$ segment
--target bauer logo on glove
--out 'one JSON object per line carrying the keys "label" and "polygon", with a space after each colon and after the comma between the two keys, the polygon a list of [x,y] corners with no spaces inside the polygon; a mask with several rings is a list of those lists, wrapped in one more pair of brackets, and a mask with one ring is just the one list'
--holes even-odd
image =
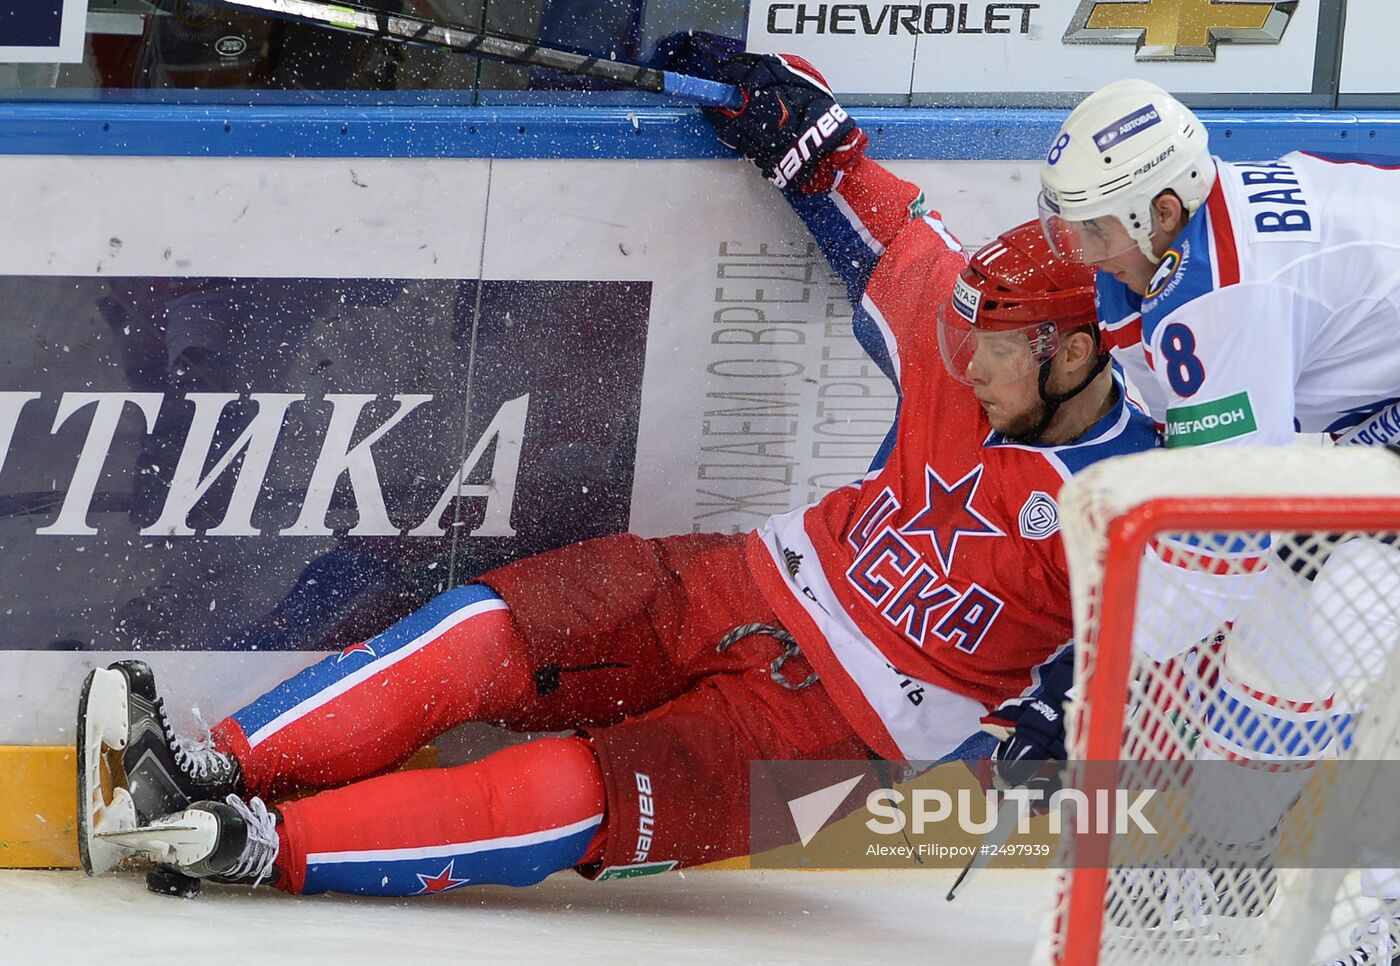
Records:
{"label": "bauer logo on glove", "polygon": [[839,144],[839,139],[833,143],[832,138],[841,129],[841,125],[850,118],[839,104],[833,104],[829,109],[818,117],[815,123],[802,132],[795,146],[788,149],[767,178],[780,188],[787,187],[803,170],[805,165],[814,158],[820,159],[832,150],[826,145]]}
{"label": "bauer logo on glove", "polygon": [[735,56],[719,67],[720,76],[743,90],[745,104],[739,110],[713,109],[704,111],[721,141],[758,166],[768,179],[781,188],[797,188],[810,195],[831,189],[837,171],[861,157],[868,139],[836,101],[820,73],[802,59],[793,55],[755,54],[746,53]]}

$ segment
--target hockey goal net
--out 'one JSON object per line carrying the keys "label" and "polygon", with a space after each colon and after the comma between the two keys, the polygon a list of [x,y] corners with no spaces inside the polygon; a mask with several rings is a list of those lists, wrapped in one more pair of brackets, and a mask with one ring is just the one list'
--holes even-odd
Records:
{"label": "hockey goal net", "polygon": [[1156,789],[1147,813],[1154,835],[1136,829],[1105,835],[1069,825],[1061,840],[1053,911],[1037,959],[1056,966],[1217,961],[1268,964],[1350,962],[1348,951],[1369,943],[1387,965],[1400,923],[1388,924],[1384,900],[1400,896],[1400,852],[1355,850],[1400,836],[1400,810],[1394,803],[1400,698],[1400,452],[1375,448],[1299,446],[1159,451],[1106,461],[1076,476],[1062,491],[1059,511],[1070,564],[1077,647],[1075,689],[1068,710],[1069,785],[1101,787],[1114,782]]}

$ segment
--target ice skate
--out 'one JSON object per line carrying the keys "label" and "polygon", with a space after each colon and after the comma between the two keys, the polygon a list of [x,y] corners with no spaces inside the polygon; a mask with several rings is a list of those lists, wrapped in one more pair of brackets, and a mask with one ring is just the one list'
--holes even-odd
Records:
{"label": "ice skate", "polygon": [[78,830],[80,858],[87,874],[96,875],[113,868],[123,855],[101,840],[96,833],[130,828],[186,807],[193,800],[214,799],[239,792],[241,774],[234,758],[215,749],[207,732],[201,739],[189,739],[175,734],[156,690],[151,669],[142,661],[128,660],[92,672],[84,686],[78,711],[77,746],[79,782]]}
{"label": "ice skate", "polygon": [[273,864],[280,848],[276,828],[279,817],[255,797],[246,802],[231,793],[222,802],[200,801],[181,811],[162,816],[143,826],[99,832],[96,838],[105,845],[191,877],[252,886],[277,879]]}
{"label": "ice skate", "polygon": [[1350,937],[1352,948],[1340,957],[1328,961],[1324,966],[1400,966],[1400,899],[1384,903],[1378,913],[1372,917],[1367,925],[1353,930]]}
{"label": "ice skate", "polygon": [[1221,948],[1243,953],[1255,950],[1262,944],[1271,925],[1267,913],[1278,891],[1277,874],[1270,859],[1257,867],[1224,867],[1215,869],[1210,873],[1216,898],[1210,907],[1211,921]]}
{"label": "ice skate", "polygon": [[1272,862],[1273,833],[1247,845],[1204,844],[1200,839],[1190,838],[1181,851],[1195,860],[1209,857],[1213,868],[1139,868],[1114,871],[1115,884],[1106,917],[1106,934],[1146,941],[1151,948],[1195,947],[1212,955],[1230,955],[1252,951],[1263,941],[1268,922],[1266,915],[1277,893],[1277,875]]}
{"label": "ice skate", "polygon": [[1209,873],[1199,869],[1157,868],[1124,868],[1111,872],[1110,898],[1105,913],[1105,936],[1132,939],[1169,935],[1175,940],[1186,941],[1206,934],[1208,908],[1215,895]]}

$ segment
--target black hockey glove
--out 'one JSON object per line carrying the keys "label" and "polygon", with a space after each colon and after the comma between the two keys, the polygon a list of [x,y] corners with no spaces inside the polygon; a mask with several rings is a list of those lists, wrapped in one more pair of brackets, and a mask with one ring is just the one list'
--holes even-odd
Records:
{"label": "black hockey glove", "polygon": [[1047,798],[1061,787],[1060,764],[1066,757],[1062,714],[1042,700],[1037,699],[1021,708],[1013,732],[999,743],[992,756],[996,777],[1004,787],[1023,787],[1042,790]]}
{"label": "black hockey glove", "polygon": [[740,110],[708,109],[704,112],[722,142],[756,165],[772,183],[781,188],[797,188],[810,195],[831,189],[836,170],[856,160],[864,151],[868,139],[836,101],[821,74],[799,56],[743,53],[720,64],[719,77],[742,88],[746,103]]}
{"label": "black hockey glove", "polygon": [[989,729],[1006,735],[991,755],[997,782],[1006,787],[1024,787],[1043,791],[1046,799],[1061,787],[1060,762],[1066,760],[1064,708],[1073,680],[1073,647],[1065,647],[1039,668],[1040,683],[1029,695],[1006,703],[982,721]]}

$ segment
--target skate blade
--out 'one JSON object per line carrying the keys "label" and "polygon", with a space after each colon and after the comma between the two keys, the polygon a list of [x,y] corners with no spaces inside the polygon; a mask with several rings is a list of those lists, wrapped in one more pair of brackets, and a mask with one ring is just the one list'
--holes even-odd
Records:
{"label": "skate blade", "polygon": [[153,836],[173,832],[197,832],[204,831],[197,825],[160,825],[158,826],[143,826],[95,832],[96,837],[103,840],[121,843],[139,843],[148,839]]}
{"label": "skate blade", "polygon": [[85,872],[92,877],[110,871],[127,855],[123,849],[101,840],[100,833],[136,827],[137,822],[134,802],[125,788],[121,787],[119,760],[120,751],[126,746],[128,725],[128,699],[125,679],[119,672],[96,668],[86,679],[79,702],[76,744],[78,775],[78,840],[80,859]]}
{"label": "skate blade", "polygon": [[1104,948],[1133,954],[1147,961],[1166,961],[1175,957],[1214,959],[1249,955],[1259,950],[1268,924],[1265,917],[1256,917],[1251,920],[1237,920],[1233,917],[1214,916],[1205,921],[1191,923],[1177,922],[1167,926],[1131,931],[1105,928],[1103,940]]}
{"label": "skate blade", "polygon": [[218,842],[218,819],[208,812],[188,812],[178,820],[136,827],[106,830],[95,833],[95,837],[106,847],[116,847],[127,854],[147,859],[158,864],[185,866],[207,857]]}
{"label": "skate blade", "polygon": [[1214,915],[1212,919],[1217,939],[1218,947],[1230,955],[1244,955],[1256,952],[1260,949],[1271,930],[1278,926],[1267,913],[1251,917],[1239,916]]}

